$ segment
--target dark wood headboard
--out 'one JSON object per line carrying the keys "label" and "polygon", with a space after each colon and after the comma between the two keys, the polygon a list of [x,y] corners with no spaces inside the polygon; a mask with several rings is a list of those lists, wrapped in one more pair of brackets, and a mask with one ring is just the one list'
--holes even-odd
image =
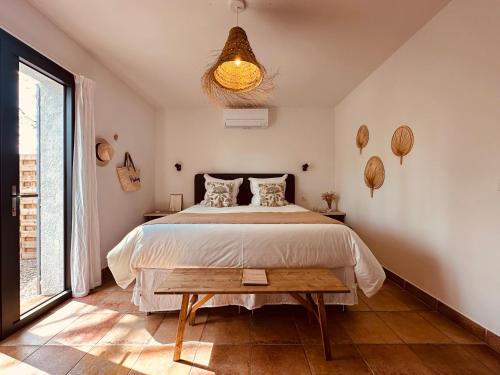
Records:
{"label": "dark wood headboard", "polygon": [[[238,178],[243,178],[243,182],[240,187],[237,199],[239,205],[249,205],[251,201],[252,195],[250,188],[250,183],[248,179],[249,177],[262,178],[282,177],[285,173],[266,174],[250,173],[246,174],[226,173],[208,173],[210,176],[221,179],[228,180],[232,180]],[[205,183],[204,174],[196,174],[194,181],[194,189],[195,195],[194,200],[196,205],[204,199],[205,191]],[[295,203],[295,179],[293,174],[288,174],[286,182],[286,186],[285,199],[290,203]]]}

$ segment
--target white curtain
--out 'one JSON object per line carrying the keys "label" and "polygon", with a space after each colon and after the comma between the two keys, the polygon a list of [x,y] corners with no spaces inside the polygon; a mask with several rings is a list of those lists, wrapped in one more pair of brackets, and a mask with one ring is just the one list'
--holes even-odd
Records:
{"label": "white curtain", "polygon": [[72,293],[74,297],[81,297],[87,295],[91,289],[101,284],[101,276],[99,226],[97,199],[96,162],[94,118],[94,95],[95,83],[91,80],[82,76],[75,76],[75,120],[73,170],[73,199],[72,222],[71,253],[71,275]]}

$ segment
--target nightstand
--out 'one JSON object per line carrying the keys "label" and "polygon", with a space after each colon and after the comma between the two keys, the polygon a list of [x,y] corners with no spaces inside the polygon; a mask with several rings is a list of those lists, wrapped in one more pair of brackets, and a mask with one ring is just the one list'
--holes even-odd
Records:
{"label": "nightstand", "polygon": [[346,213],[341,211],[330,211],[324,212],[326,211],[321,212],[321,210],[319,213],[330,218],[337,220],[344,223],[345,221],[345,219]]}
{"label": "nightstand", "polygon": [[147,213],[146,212],[143,216],[144,218],[144,222],[147,222],[151,220],[166,216],[171,215],[176,213],[178,212],[170,211],[155,211]]}

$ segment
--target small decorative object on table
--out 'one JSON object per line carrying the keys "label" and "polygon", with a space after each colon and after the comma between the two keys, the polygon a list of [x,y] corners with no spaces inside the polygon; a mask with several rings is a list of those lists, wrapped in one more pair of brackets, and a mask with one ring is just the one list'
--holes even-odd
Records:
{"label": "small decorative object on table", "polygon": [[183,199],[183,195],[181,194],[170,194],[170,198],[169,211],[171,211],[178,212],[182,210]]}
{"label": "small decorative object on table", "polygon": [[329,212],[331,209],[332,211],[332,203],[335,203],[335,207],[334,211],[337,211],[337,208],[338,194],[332,191],[328,192],[326,192],[321,194],[321,199],[325,201],[327,203]]}

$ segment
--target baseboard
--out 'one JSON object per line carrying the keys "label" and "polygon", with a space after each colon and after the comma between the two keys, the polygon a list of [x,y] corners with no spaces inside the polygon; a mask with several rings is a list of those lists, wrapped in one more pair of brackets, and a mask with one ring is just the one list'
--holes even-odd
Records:
{"label": "baseboard", "polygon": [[434,310],[441,313],[457,324],[482,340],[491,347],[491,348],[500,353],[500,336],[499,336],[478,324],[431,295],[421,289],[413,284],[412,284],[393,272],[385,268],[384,268],[387,278],[400,286],[407,291],[421,300]]}

